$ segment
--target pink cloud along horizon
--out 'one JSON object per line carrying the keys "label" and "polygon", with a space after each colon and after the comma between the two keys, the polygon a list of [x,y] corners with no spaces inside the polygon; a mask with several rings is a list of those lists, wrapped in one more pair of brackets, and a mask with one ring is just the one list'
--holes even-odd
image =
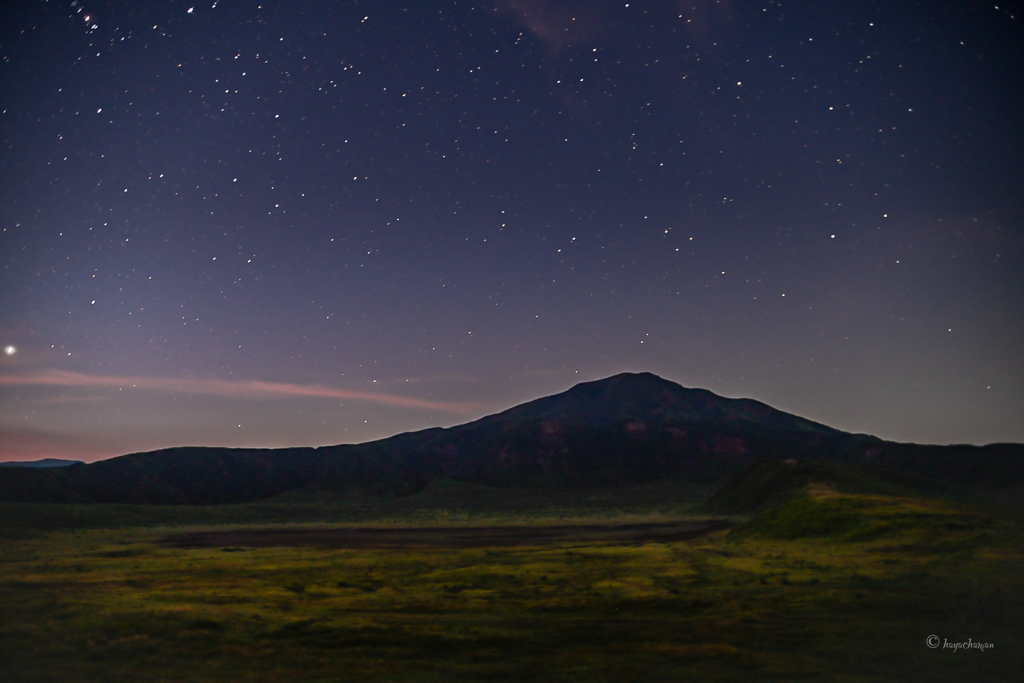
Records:
{"label": "pink cloud along horizon", "polygon": [[432,401],[395,395],[333,388],[319,385],[307,385],[249,380],[229,380],[190,378],[172,378],[93,375],[63,370],[49,370],[33,374],[0,376],[0,386],[101,387],[129,387],[166,392],[210,395],[248,400],[293,397],[304,397],[357,400],[389,406],[440,411],[457,414],[468,414],[480,408],[478,404]]}
{"label": "pink cloud along horizon", "polygon": [[21,461],[30,461],[48,458],[79,460],[90,462],[123,454],[131,449],[120,448],[118,444],[106,443],[92,436],[74,435],[8,426],[0,426],[0,462]]}

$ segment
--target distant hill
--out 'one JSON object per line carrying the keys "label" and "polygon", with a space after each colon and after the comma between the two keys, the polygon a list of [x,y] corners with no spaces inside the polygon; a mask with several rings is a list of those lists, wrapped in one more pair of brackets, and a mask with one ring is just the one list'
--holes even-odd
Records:
{"label": "distant hill", "polygon": [[829,538],[836,544],[886,539],[891,548],[939,546],[948,549],[959,543],[976,544],[979,536],[989,534],[998,526],[1002,514],[994,514],[991,505],[952,487],[905,473],[885,471],[869,466],[840,464],[819,460],[758,460],[737,472],[699,509],[705,513],[742,515],[746,518],[730,531],[729,538],[735,540],[746,537],[784,539]]}
{"label": "distant hill", "polygon": [[665,479],[698,482],[719,482],[755,460],[795,458],[864,465],[966,486],[996,488],[1024,483],[1024,445],[958,446],[925,446],[887,442],[871,436],[849,434],[775,409],[754,400],[724,398],[706,390],[686,388],[649,373],[628,373],[577,385],[565,392],[532,401],[461,426],[421,430],[367,443],[314,448],[246,449],[188,447],[133,454],[94,463],[47,469],[9,468],[0,477],[0,500],[28,502],[86,502],[174,504],[239,503],[263,499],[296,489],[343,490],[354,486],[389,495],[413,494],[438,477],[500,487],[603,487]]}
{"label": "distant hill", "polygon": [[752,514],[787,502],[805,495],[809,485],[825,485],[841,493],[912,497],[950,493],[950,486],[908,473],[882,470],[870,466],[841,464],[823,460],[795,459],[777,460],[772,459],[754,461],[733,474],[713,496],[701,506],[703,511],[716,514]]}
{"label": "distant hill", "polygon": [[0,462],[0,467],[30,467],[39,468],[62,467],[78,464],[84,464],[82,461],[51,458],[29,461],[16,461]]}

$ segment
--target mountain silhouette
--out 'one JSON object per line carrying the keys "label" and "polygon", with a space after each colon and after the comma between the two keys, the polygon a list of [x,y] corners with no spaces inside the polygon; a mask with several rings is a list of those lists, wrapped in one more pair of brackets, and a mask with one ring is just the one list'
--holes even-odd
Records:
{"label": "mountain silhouette", "polygon": [[69,466],[75,464],[83,464],[83,461],[51,458],[45,458],[40,460],[28,461],[14,461],[0,462],[0,467],[32,467],[39,468],[60,467]]}
{"label": "mountain silhouette", "polygon": [[463,425],[405,433],[372,442],[312,448],[246,449],[195,447],[172,448],[57,468],[6,468],[0,476],[0,500],[20,502],[91,502],[151,504],[218,504],[256,501],[296,489],[343,490],[354,486],[389,495],[410,495],[440,477],[500,487],[606,487],[663,479],[697,482],[719,482],[755,460],[799,458],[862,465],[916,475],[961,486],[996,488],[1024,484],[1024,445],[932,446],[888,442],[871,436],[846,433],[748,399],[728,399],[702,389],[689,389],[649,373],[624,373],[601,380],[578,384],[565,392],[526,403]]}

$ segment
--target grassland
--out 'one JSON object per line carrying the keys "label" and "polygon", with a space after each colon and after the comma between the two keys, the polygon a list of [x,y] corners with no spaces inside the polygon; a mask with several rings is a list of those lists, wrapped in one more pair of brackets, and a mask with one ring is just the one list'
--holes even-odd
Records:
{"label": "grassland", "polygon": [[[940,499],[839,492],[821,483],[724,531],[684,541],[648,542],[563,538],[519,546],[354,548],[271,546],[177,547],[166,538],[213,529],[417,525],[435,528],[491,524],[556,525],[682,520],[710,492],[664,484],[603,493],[497,492],[443,482],[419,495],[404,499],[304,494],[251,507],[140,509],[117,506],[2,506],[0,553],[0,678],[6,681],[685,681],[814,680],[831,681],[1023,681],[1024,535],[1020,518],[996,508]],[[930,634],[950,642],[991,642],[992,649],[960,651],[926,646]]]}

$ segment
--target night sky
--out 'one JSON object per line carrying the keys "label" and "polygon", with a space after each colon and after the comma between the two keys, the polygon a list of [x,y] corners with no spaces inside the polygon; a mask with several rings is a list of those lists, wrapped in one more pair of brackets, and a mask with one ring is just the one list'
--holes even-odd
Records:
{"label": "night sky", "polygon": [[0,460],[64,457],[88,460],[175,445],[290,446],[359,442],[426,427],[454,425],[618,371],[645,371],[731,397],[749,397],[841,429],[924,443],[1024,442],[1024,15],[1018,5],[975,1],[870,2],[646,1],[235,1],[28,0],[6,4],[0,38],[0,365]]}

